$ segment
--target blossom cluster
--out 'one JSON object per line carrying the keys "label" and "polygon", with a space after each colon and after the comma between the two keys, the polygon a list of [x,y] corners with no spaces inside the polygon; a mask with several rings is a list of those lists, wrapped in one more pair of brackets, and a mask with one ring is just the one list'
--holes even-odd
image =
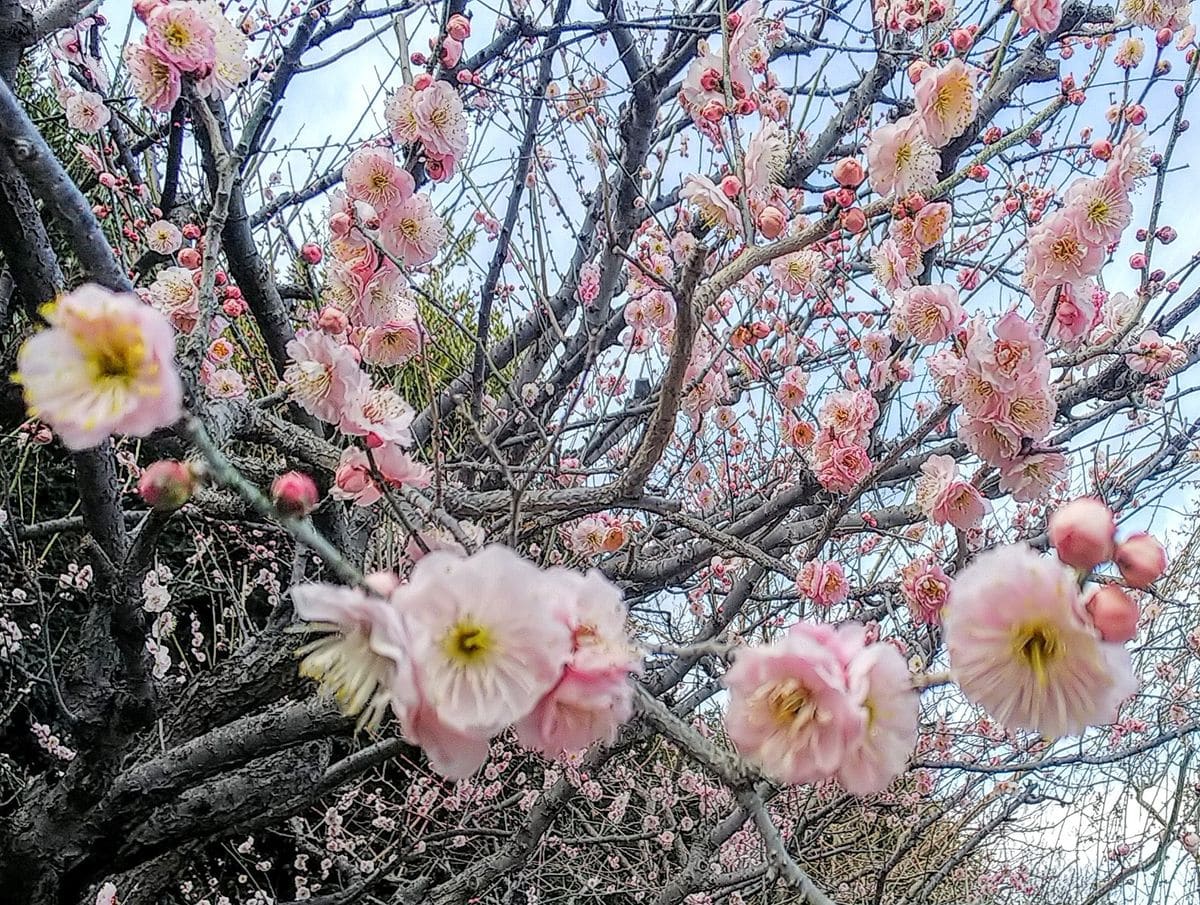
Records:
{"label": "blossom cluster", "polygon": [[726,115],[747,115],[759,109],[754,96],[754,73],[765,73],[769,57],[764,42],[761,0],[751,0],[726,17],[728,29],[726,45],[720,50],[713,49],[707,41],[701,41],[697,49],[697,54],[687,70],[679,95],[680,104],[699,126],[718,124]]}
{"label": "blossom cluster", "polygon": [[957,57],[943,66],[935,67],[919,61],[910,68],[909,75],[915,86],[916,111],[872,130],[867,147],[868,173],[872,188],[882,196],[894,195],[900,198],[927,191],[936,182],[941,164],[938,150],[963,134],[975,117],[978,105],[976,94],[978,70]]}
{"label": "blossom cluster", "polygon": [[1114,721],[1120,703],[1137,689],[1130,658],[1123,644],[1136,636],[1138,606],[1114,582],[1087,587],[1078,576],[1113,558],[1126,581],[1135,588],[1147,587],[1167,566],[1161,546],[1149,535],[1137,534],[1118,545],[1112,512],[1102,503],[1086,497],[1062,507],[1050,518],[1049,535],[1058,556],[1043,556],[1021,543],[981,553],[955,580],[942,616],[952,673],[965,695],[1010,729],[1030,729],[1052,738],[1083,733],[1086,727]]}
{"label": "blossom cluster", "polygon": [[[283,378],[294,399],[314,417],[336,426],[345,436],[360,438],[368,451],[354,445],[344,449],[337,468],[332,496],[368,507],[382,498],[385,486],[427,486],[430,473],[404,451],[413,445],[410,428],[415,412],[391,387],[375,384],[365,367],[401,367],[420,353],[426,336],[417,303],[406,287],[407,271],[431,262],[447,239],[445,226],[426,194],[415,191],[415,181],[389,148],[370,145],[355,150],[343,168],[344,188],[333,193],[329,209],[330,255],[324,274],[323,306],[313,319],[311,329],[302,330],[288,346],[290,361]],[[312,265],[324,259],[320,247],[312,246],[304,259]]]}
{"label": "blossom cluster", "polygon": [[410,85],[403,86],[390,96],[385,108],[384,115],[392,137],[400,145],[418,144],[423,152],[424,168],[432,180],[441,181],[451,178],[468,147],[468,129],[462,103],[455,88],[448,82],[435,79],[430,74],[422,74]]}
{"label": "blossom cluster", "polygon": [[597,742],[612,742],[619,727],[632,713],[632,688],[628,675],[640,669],[640,659],[628,633],[621,593],[597,571],[583,575],[560,568],[541,569],[505,547],[489,546],[470,556],[440,549],[420,557],[403,583],[396,575],[378,574],[368,579],[371,591],[321,584],[298,585],[291,592],[297,613],[319,637],[300,648],[301,672],[333,694],[348,715],[359,716],[361,725],[376,726],[390,706],[406,738],[423,748],[433,768],[446,777],[467,778],[486,761],[491,739],[513,726],[525,747],[552,755],[584,749]]}
{"label": "blossom cluster", "polygon": [[874,0],[875,21],[881,27],[896,33],[910,33],[915,32],[928,25],[943,21],[952,4],[939,0]]}
{"label": "blossom cluster", "polygon": [[225,17],[221,5],[213,0],[134,0],[134,12],[147,28],[142,41],[126,43],[123,54],[136,96],[149,110],[169,113],[181,95],[184,77],[192,78],[197,95],[204,98],[224,99],[251,75],[246,55],[247,44],[245,35]]}
{"label": "blossom cluster", "polygon": [[1045,343],[1033,324],[1013,310],[996,321],[990,334],[980,317],[968,323],[964,332],[965,342],[933,355],[928,363],[942,398],[962,406],[957,434],[970,450],[990,465],[1000,468],[1002,489],[1021,501],[1038,497],[1065,471],[1065,458],[1057,452],[1031,452],[1028,446],[1044,439],[1051,429],[1057,406],[1049,385],[1050,366]]}
{"label": "blossom cluster", "polygon": [[832,492],[847,493],[854,489],[870,472],[872,465],[868,451],[872,431],[880,413],[878,403],[869,390],[861,389],[840,391],[829,394],[818,413],[818,429],[810,449],[810,458],[815,475],[821,486]]}
{"label": "blossom cluster", "polygon": [[903,769],[916,740],[918,696],[910,681],[905,659],[892,645],[882,642],[869,643],[866,629],[852,622],[837,627],[801,622],[792,626],[780,641],[740,651],[724,679],[731,696],[725,724],[730,738],[741,752],[759,764],[769,775],[785,783],[815,783],[835,778],[850,793],[862,795],[883,791]]}
{"label": "blossom cluster", "polygon": [[1129,193],[1137,180],[1148,172],[1146,155],[1141,146],[1142,134],[1130,129],[1114,150],[1104,174],[1098,178],[1082,177],[1074,181],[1065,191],[1062,208],[1041,219],[1028,233],[1028,248],[1023,279],[1041,319],[1050,324],[1050,335],[1067,348],[1077,347],[1101,321],[1104,296],[1094,281],[1105,261],[1106,250],[1116,244],[1133,216]]}

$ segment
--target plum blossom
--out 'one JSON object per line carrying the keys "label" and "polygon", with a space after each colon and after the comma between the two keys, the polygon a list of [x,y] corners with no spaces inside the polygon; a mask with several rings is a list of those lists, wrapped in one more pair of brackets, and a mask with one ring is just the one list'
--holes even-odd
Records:
{"label": "plum blossom", "polygon": [[901,339],[910,336],[919,343],[929,345],[947,340],[966,316],[959,302],[957,289],[950,284],[928,285],[916,286],[898,293],[894,314],[893,327]]}
{"label": "plum blossom", "polygon": [[813,466],[818,481],[824,489],[832,492],[849,493],[871,472],[872,464],[866,448],[855,444],[843,445],[833,433],[824,429],[813,443],[811,454]]}
{"label": "plum blossom", "polygon": [[167,318],[132,295],[115,293],[88,283],[42,309],[49,328],[26,340],[18,354],[15,381],[23,386],[29,413],[50,425],[69,449],[84,449],[97,445],[113,433],[143,436],[177,422],[182,413],[182,384],[174,366],[174,334]]}
{"label": "plum blossom", "polygon": [[836,774],[838,783],[851,794],[866,795],[883,791],[905,767],[916,742],[919,710],[918,695],[909,680],[909,671],[904,658],[895,647],[885,643],[863,644],[865,631],[860,626],[842,630],[843,636],[852,633],[858,637],[844,639],[856,648],[846,667],[848,690],[850,696],[866,714],[864,729],[847,747]]}
{"label": "plum blossom", "polygon": [[1020,23],[1023,31],[1036,31],[1044,35],[1051,34],[1060,24],[1062,12],[1061,7],[1061,0],[1014,0],[1013,9],[1018,14]]}
{"label": "plum blossom", "polygon": [[334,483],[330,490],[330,495],[335,499],[353,502],[360,507],[370,506],[382,498],[382,491],[374,479],[369,461],[364,451],[351,445],[342,451],[334,476]]}
{"label": "plum blossom", "polygon": [[615,740],[618,727],[632,715],[632,686],[628,676],[641,670],[641,659],[630,641],[626,623],[626,611],[620,591],[596,570],[582,576],[562,569],[551,569],[544,574],[559,585],[560,592],[570,605],[568,621],[572,634],[572,653],[558,682],[516,726],[518,737],[525,746],[550,755],[585,749],[598,742],[610,744]]}
{"label": "plum blossom", "polygon": [[1087,726],[1105,724],[1116,717],[1118,704],[1136,689],[1129,656],[1121,645],[1103,642],[1087,616],[1073,571],[1055,558],[1041,556],[1025,545],[1012,545],[984,552],[956,577],[942,618],[952,674],[969,700],[983,707],[1006,728],[1036,731],[1051,738],[1082,733]]}
{"label": "plum blossom", "polygon": [[865,711],[850,693],[845,666],[838,645],[839,633],[850,630],[798,622],[782,639],[768,645],[741,650],[723,680],[731,695],[726,720],[727,733],[740,752],[760,764],[768,774],[788,784],[818,782],[832,777],[841,766],[848,750],[860,739],[868,721]]}
{"label": "plum blossom", "polygon": [[146,229],[145,238],[147,248],[159,254],[166,255],[173,255],[181,248],[183,239],[182,234],[178,227],[168,221],[160,219],[150,224]]}
{"label": "plum blossom", "polygon": [[149,286],[148,296],[150,304],[169,318],[174,328],[183,333],[190,333],[195,329],[200,313],[199,294],[190,270],[180,267],[167,267],[159,270],[154,282]]}
{"label": "plum blossom", "polygon": [[957,463],[951,456],[935,455],[928,458],[921,466],[922,477],[917,481],[915,493],[917,505],[935,524],[949,524],[958,529],[965,531],[978,526],[990,507],[977,488],[971,482],[959,479]]}
{"label": "plum blossom", "polygon": [[760,194],[768,192],[773,184],[777,182],[787,161],[788,146],[785,133],[778,124],[770,120],[764,120],[760,127],[748,141],[744,161],[745,184],[747,191],[753,194]]}
{"label": "plum blossom", "polygon": [[343,179],[348,199],[365,201],[377,211],[383,211],[392,205],[404,202],[413,195],[415,184],[412,176],[396,162],[395,156],[387,149],[375,147],[363,147],[353,152],[343,168]]}
{"label": "plum blossom", "polygon": [[369,447],[376,448],[386,445],[413,446],[413,437],[410,429],[415,413],[411,406],[396,393],[385,387],[371,387],[364,381],[356,384],[343,400],[343,408],[338,425],[343,434],[364,437]]}
{"label": "plum blossom", "polygon": [[65,112],[68,126],[88,134],[95,134],[111,120],[112,114],[101,95],[89,91],[73,92],[65,101]]}
{"label": "plum blossom", "polygon": [[146,45],[153,54],[164,63],[182,72],[204,74],[215,63],[216,51],[214,30],[195,4],[174,2],[154,7],[146,19]]}
{"label": "plum blossom", "polygon": [[689,174],[684,179],[684,183],[679,194],[682,201],[689,202],[696,207],[705,223],[714,228],[721,228],[733,234],[739,233],[741,228],[741,216],[738,210],[715,183],[706,176],[699,174]]}
{"label": "plum blossom", "polygon": [[318,682],[322,690],[334,697],[345,714],[359,717],[359,728],[378,726],[389,705],[400,708],[412,701],[407,635],[399,612],[385,601],[356,589],[320,583],[293,586],[291,593],[297,616],[306,623],[303,630],[321,635],[297,649],[301,674]]}
{"label": "plum blossom", "polygon": [[1153,330],[1147,330],[1142,333],[1137,342],[1125,357],[1131,370],[1150,377],[1161,376],[1183,365],[1186,360],[1186,355],[1182,348],[1165,339]]}
{"label": "plum blossom", "polygon": [[367,379],[360,367],[351,348],[338,342],[320,331],[303,331],[286,346],[291,362],[284,371],[284,379],[296,402],[313,416],[330,423],[338,423],[341,419],[347,403],[360,394]]}
{"label": "plum blossom", "polygon": [[943,67],[925,69],[915,87],[917,114],[928,141],[935,148],[940,148],[964,133],[975,117],[977,106],[975,91],[978,70],[956,57]]}
{"label": "plum blossom", "polygon": [[130,74],[134,92],[143,105],[156,112],[169,112],[181,95],[181,76],[178,68],[156,55],[145,43],[131,43],[124,45],[123,58]]}
{"label": "plum blossom", "polygon": [[839,443],[865,446],[869,439],[871,430],[879,416],[879,405],[870,392],[863,390],[852,391],[844,390],[832,393],[827,396],[818,415],[818,426],[836,436]]}
{"label": "plum blossom", "polygon": [[867,147],[868,173],[872,189],[881,196],[897,195],[902,197],[927,189],[935,184],[940,166],[940,157],[923,130],[921,122],[915,115],[908,115],[890,124],[878,126],[871,133]]}
{"label": "plum blossom", "polygon": [[447,238],[447,233],[443,222],[434,209],[428,197],[423,193],[413,195],[404,201],[390,207],[381,215],[379,238],[380,243],[387,252],[400,260],[408,267],[417,267],[432,261]]}
{"label": "plum blossom", "polygon": [[528,715],[559,681],[572,656],[573,634],[561,576],[546,574],[505,547],[490,546],[466,558],[435,550],[416,562],[409,583],[397,589],[391,599],[403,614],[411,636],[414,682],[420,699],[401,716],[406,736],[425,749],[435,769],[449,777],[462,778],[477,770],[487,756],[489,738]]}
{"label": "plum blossom", "polygon": [[1083,241],[1100,246],[1105,246],[1117,241],[1130,222],[1132,215],[1132,208],[1127,189],[1116,176],[1111,174],[1099,179],[1079,179],[1072,183],[1065,194],[1064,212]]}
{"label": "plum blossom", "polygon": [[456,161],[466,153],[469,140],[466,120],[458,93],[450,84],[441,80],[433,80],[428,86],[416,92],[413,101],[413,112],[416,123],[416,132],[426,151],[449,161]]}
{"label": "plum blossom", "polygon": [[901,591],[914,621],[919,624],[936,624],[940,621],[941,611],[947,601],[951,585],[951,581],[942,568],[930,556],[912,561],[901,569]]}
{"label": "plum blossom", "polygon": [[1002,464],[1000,471],[1000,490],[1012,495],[1013,499],[1019,502],[1028,502],[1045,497],[1050,489],[1065,478],[1067,469],[1066,457],[1059,453],[1031,453]]}
{"label": "plum blossom", "polygon": [[812,561],[805,562],[798,572],[796,582],[798,592],[814,601],[818,606],[827,608],[847,600],[850,588],[841,563],[834,561]]}

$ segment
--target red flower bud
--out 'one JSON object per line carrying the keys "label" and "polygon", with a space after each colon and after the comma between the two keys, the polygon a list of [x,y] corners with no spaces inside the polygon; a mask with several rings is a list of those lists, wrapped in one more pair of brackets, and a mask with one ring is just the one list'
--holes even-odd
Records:
{"label": "red flower bud", "polygon": [[1082,497],[1064,505],[1051,515],[1048,526],[1048,536],[1061,561],[1077,569],[1089,570],[1113,557],[1116,527],[1112,511],[1101,501],[1093,497]]}
{"label": "red flower bud", "polygon": [[855,189],[865,180],[865,172],[863,166],[856,158],[846,157],[837,161],[834,165],[832,173],[834,179],[842,188]]}
{"label": "red flower bud", "polygon": [[1094,625],[1104,641],[1111,643],[1124,643],[1135,638],[1139,611],[1136,603],[1120,588],[1114,585],[1105,585],[1095,590],[1086,600],[1086,608],[1092,619]]}
{"label": "red flower bud", "polygon": [[1162,575],[1166,568],[1167,563],[1166,552],[1158,541],[1147,533],[1138,533],[1119,544],[1114,555],[1114,560],[1128,584],[1137,588],[1145,588]]}
{"label": "red flower bud", "polygon": [[272,484],[271,491],[272,500],[278,512],[282,515],[297,518],[306,515],[317,506],[319,495],[315,482],[308,475],[295,471],[291,471],[277,477]]}
{"label": "red flower bud", "polygon": [[155,511],[169,512],[179,508],[191,498],[197,485],[197,476],[188,464],[173,460],[161,460],[153,463],[143,470],[138,482],[138,492],[142,499]]}

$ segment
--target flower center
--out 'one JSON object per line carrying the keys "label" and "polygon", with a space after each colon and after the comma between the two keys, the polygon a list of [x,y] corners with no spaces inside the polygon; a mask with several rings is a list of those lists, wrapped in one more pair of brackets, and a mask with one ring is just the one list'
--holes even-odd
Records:
{"label": "flower center", "polygon": [[146,348],[134,331],[122,330],[113,335],[102,335],[92,340],[85,353],[95,382],[109,388],[129,388],[135,381],[144,363]]}
{"label": "flower center", "polygon": [[1079,242],[1072,236],[1068,235],[1059,238],[1052,243],[1051,248],[1052,257],[1057,261],[1063,263],[1076,263],[1082,258]]}
{"label": "flower center", "polygon": [[1096,198],[1088,205],[1087,212],[1087,218],[1090,223],[1097,225],[1102,225],[1108,223],[1110,219],[1110,206],[1107,200],[1103,198]]}
{"label": "flower center", "polygon": [[775,722],[787,728],[799,728],[813,719],[815,714],[815,708],[810,699],[804,686],[796,679],[788,679],[771,685],[766,692],[766,705]]}
{"label": "flower center", "polygon": [[457,622],[447,633],[443,640],[443,648],[451,659],[462,665],[471,665],[488,656],[495,649],[495,639],[486,627],[469,618]]}
{"label": "flower center", "polygon": [[1012,645],[1015,656],[1024,663],[1033,674],[1040,688],[1045,688],[1049,680],[1049,672],[1065,653],[1064,646],[1055,627],[1047,623],[1035,622],[1018,626],[1013,635]]}
{"label": "flower center", "polygon": [[191,36],[185,27],[181,24],[177,22],[173,22],[164,29],[163,36],[166,43],[172,50],[179,51],[187,47],[191,40]]}

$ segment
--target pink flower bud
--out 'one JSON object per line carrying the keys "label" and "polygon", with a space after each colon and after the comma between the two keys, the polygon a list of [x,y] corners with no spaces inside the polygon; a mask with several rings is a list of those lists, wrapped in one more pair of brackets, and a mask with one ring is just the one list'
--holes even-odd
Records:
{"label": "pink flower bud", "polygon": [[707,102],[701,110],[701,117],[708,122],[718,122],[725,114],[725,106],[718,100],[714,99]]}
{"label": "pink flower bud", "polygon": [[138,492],[142,499],[154,510],[164,512],[174,511],[184,505],[193,495],[197,482],[196,476],[187,464],[173,460],[160,460],[153,463],[143,470],[138,482]]}
{"label": "pink flower bud", "polygon": [[132,7],[135,14],[138,18],[144,22],[149,18],[154,9],[160,6],[166,5],[166,0],[134,0]]}
{"label": "pink flower bud", "polygon": [[835,162],[832,173],[833,177],[841,188],[856,189],[865,179],[865,170],[857,159],[849,157],[845,157]]}
{"label": "pink flower bud", "polygon": [[955,50],[960,53],[965,53],[970,49],[974,41],[974,36],[966,29],[954,29],[951,33],[951,42]]}
{"label": "pink flower bud", "polygon": [[742,192],[742,181],[736,176],[730,175],[723,178],[720,185],[722,192],[727,198],[732,199],[736,198]]}
{"label": "pink flower bud", "polygon": [[1092,619],[1094,625],[1104,641],[1112,643],[1124,643],[1132,640],[1136,635],[1139,612],[1137,605],[1122,589],[1114,585],[1105,585],[1095,590],[1086,600],[1086,608]]}
{"label": "pink flower bud", "polygon": [[462,85],[470,84],[474,78],[474,73],[468,69],[460,69],[456,75],[456,80]]}
{"label": "pink flower bud", "polygon": [[331,234],[337,238],[344,238],[349,232],[353,224],[353,220],[349,214],[345,212],[338,212],[331,217],[329,223]]}
{"label": "pink flower bud", "polygon": [[100,183],[107,188],[114,188],[117,184],[117,177],[113,174],[107,171],[101,173],[98,178]]}
{"label": "pink flower bud", "polygon": [[188,247],[180,250],[177,255],[178,264],[185,268],[194,270],[200,267],[202,262],[200,253],[196,248]]}
{"label": "pink flower bud", "polygon": [[1164,573],[1167,563],[1166,552],[1160,543],[1147,533],[1136,533],[1117,546],[1114,556],[1114,561],[1128,584],[1135,588],[1144,589]]}
{"label": "pink flower bud", "polygon": [[334,306],[330,305],[324,307],[320,312],[317,319],[317,325],[320,330],[332,336],[340,335],[345,332],[348,326],[348,319],[346,313]]}
{"label": "pink flower bud", "polygon": [[433,77],[428,73],[422,73],[415,78],[413,84],[414,91],[423,91],[431,85],[433,84]]}
{"label": "pink flower bud", "polygon": [[323,257],[323,252],[321,247],[314,243],[307,243],[300,249],[300,254],[303,260],[310,265],[316,265],[320,263]]}
{"label": "pink flower bud", "polygon": [[439,61],[443,67],[450,69],[457,65],[462,56],[463,48],[462,42],[451,37],[447,37],[443,42],[439,56]]}
{"label": "pink flower bud", "polygon": [[1061,507],[1050,516],[1048,528],[1049,538],[1061,561],[1077,569],[1090,570],[1099,564],[1112,558],[1116,528],[1112,512],[1104,503],[1094,497],[1082,497]]}
{"label": "pink flower bud", "polygon": [[471,35],[471,29],[470,20],[460,14],[455,14],[450,17],[447,23],[446,29],[449,36],[460,42],[464,41]]}
{"label": "pink flower bud", "polygon": [[1092,157],[1097,160],[1106,161],[1111,158],[1113,151],[1113,147],[1112,142],[1107,139],[1102,139],[1095,142],[1091,145],[1090,152]]}
{"label": "pink flower bud", "polygon": [[834,202],[839,207],[848,207],[854,204],[855,198],[855,194],[853,190],[849,188],[840,188],[834,192]]}
{"label": "pink flower bud", "polygon": [[1144,106],[1138,104],[1134,104],[1127,107],[1124,112],[1126,120],[1133,125],[1140,125],[1144,123],[1147,117],[1147,112]]}
{"label": "pink flower bud", "polygon": [[787,215],[777,207],[769,204],[759,213],[757,220],[757,225],[759,230],[766,239],[775,239],[783,232],[787,224]]}
{"label": "pink flower bud", "polygon": [[1189,831],[1181,833],[1180,840],[1185,849],[1192,855],[1200,854],[1200,834],[1194,831]]}
{"label": "pink flower bud", "polygon": [[364,583],[371,591],[380,596],[386,598],[401,585],[399,576],[389,571],[378,571],[365,576]]}
{"label": "pink flower bud", "polygon": [[915,60],[908,66],[907,73],[908,77],[911,84],[915,85],[919,82],[922,75],[926,70],[930,68],[929,64],[921,60]]}
{"label": "pink flower bud", "polygon": [[1140,252],[1132,255],[1129,260],[1130,267],[1135,270],[1141,270],[1145,268],[1147,264],[1147,260],[1145,254]]}
{"label": "pink flower bud", "polygon": [[278,476],[274,481],[271,488],[271,497],[276,509],[281,515],[296,518],[306,515],[316,507],[319,499],[319,494],[315,483],[310,476],[296,471],[291,471]]}
{"label": "pink flower bud", "polygon": [[855,207],[851,207],[841,212],[840,217],[841,227],[851,234],[857,234],[861,232],[865,229],[867,223],[865,214],[861,208]]}
{"label": "pink flower bud", "polygon": [[1173,37],[1173,33],[1171,29],[1167,27],[1163,27],[1158,30],[1156,34],[1156,44],[1159,49],[1166,48],[1171,42]]}

